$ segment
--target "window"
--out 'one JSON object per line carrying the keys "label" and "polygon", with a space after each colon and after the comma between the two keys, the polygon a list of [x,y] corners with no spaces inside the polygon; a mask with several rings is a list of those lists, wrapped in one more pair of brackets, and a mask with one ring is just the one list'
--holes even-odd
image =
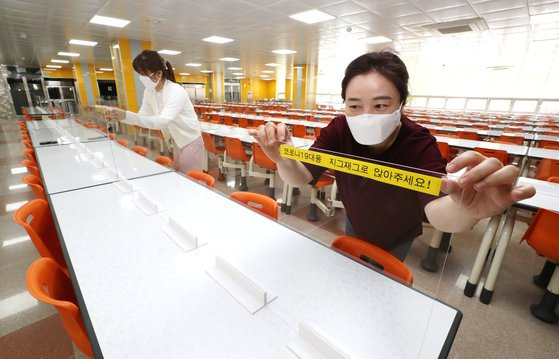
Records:
{"label": "window", "polygon": [[488,110],[491,111],[508,112],[510,106],[511,100],[503,100],[491,99],[489,105]]}
{"label": "window", "polygon": [[536,111],[536,109],[538,101],[536,100],[516,100],[514,103],[513,108],[513,112],[517,112],[532,113]]}

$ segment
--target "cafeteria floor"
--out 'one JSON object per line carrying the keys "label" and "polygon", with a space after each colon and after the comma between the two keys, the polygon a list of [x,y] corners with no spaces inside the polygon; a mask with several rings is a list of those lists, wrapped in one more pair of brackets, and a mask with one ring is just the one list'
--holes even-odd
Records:
{"label": "cafeteria floor", "polygon": [[[526,223],[518,221],[505,257],[491,304],[486,305],[479,302],[478,297],[469,298],[462,295],[462,289],[471,267],[487,221],[482,221],[471,230],[454,236],[452,243],[453,249],[447,260],[443,275],[426,272],[418,265],[426,250],[433,230],[426,227],[423,235],[415,241],[406,260],[414,275],[414,287],[428,293],[436,293],[438,299],[451,305],[462,311],[464,316],[450,353],[449,358],[556,358],[559,351],[559,325],[546,324],[534,318],[529,311],[530,304],[537,303],[543,292],[530,282],[532,275],[538,273],[544,262],[525,244],[520,244],[519,240],[527,227]],[[28,294],[25,285],[25,270],[38,255],[25,231],[12,221],[14,209],[6,208],[34,198],[33,193],[26,187],[12,187],[20,184],[25,173],[18,171],[24,158],[20,151],[25,147],[21,144],[19,129],[15,118],[0,119],[0,243],[0,345],[0,358],[83,358],[66,335],[54,307],[38,302]],[[319,211],[319,221],[313,223],[306,220],[310,194],[309,189],[302,189],[300,195],[294,197],[292,215],[280,214],[279,221],[326,245],[343,232],[345,214],[339,209],[334,217],[326,217]],[[239,175],[231,170],[224,181],[216,181],[216,189],[227,194],[238,188]],[[248,178],[249,191],[265,193],[264,179]],[[276,195],[281,196],[282,183],[278,176]],[[210,174],[216,176],[216,162],[212,159]],[[153,158],[157,155],[151,147],[148,157]],[[438,259],[441,267],[444,259],[441,252]],[[133,142],[130,137],[118,134],[117,138],[126,138]]]}

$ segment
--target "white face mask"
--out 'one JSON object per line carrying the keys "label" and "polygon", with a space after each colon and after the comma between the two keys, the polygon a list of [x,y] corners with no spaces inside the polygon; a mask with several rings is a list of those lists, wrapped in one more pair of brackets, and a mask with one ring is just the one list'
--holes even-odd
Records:
{"label": "white face mask", "polygon": [[392,113],[388,114],[363,114],[356,116],[346,116],[348,125],[353,136],[357,142],[363,145],[374,145],[379,144],[386,140],[394,131],[399,124],[401,115],[400,112],[401,106]]}
{"label": "white face mask", "polygon": [[146,89],[150,90],[154,90],[155,88],[158,84],[160,80],[159,79],[157,83],[155,83],[147,76],[139,75],[139,78],[142,83],[145,87]]}

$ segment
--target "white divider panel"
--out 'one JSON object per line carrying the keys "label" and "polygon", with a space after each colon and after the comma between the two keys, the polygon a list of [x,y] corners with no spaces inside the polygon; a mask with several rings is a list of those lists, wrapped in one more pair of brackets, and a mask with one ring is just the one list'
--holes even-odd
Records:
{"label": "white divider panel", "polygon": [[169,216],[168,223],[160,228],[185,252],[188,252],[199,247],[207,243],[207,241],[203,241],[194,235],[188,230],[177,220]]}
{"label": "white divider panel", "polygon": [[146,215],[152,215],[158,213],[159,211],[158,205],[145,195],[138,191],[135,195],[134,203],[135,203],[137,207],[141,209]]}
{"label": "white divider panel", "polygon": [[318,332],[307,323],[300,323],[299,326],[298,336],[296,340],[287,345],[289,350],[297,357],[303,359],[346,359],[351,358],[349,355],[343,352],[338,348],[329,340],[323,335]]}
{"label": "white divider panel", "polygon": [[[114,183],[117,188],[123,193],[129,193],[135,191],[135,189],[132,183],[121,176],[118,176],[118,182]],[[116,170],[115,173],[116,175]]]}
{"label": "white divider panel", "polygon": [[254,314],[276,298],[276,296],[263,289],[221,257],[216,255],[215,258],[215,266],[205,270],[208,274],[252,314]]}

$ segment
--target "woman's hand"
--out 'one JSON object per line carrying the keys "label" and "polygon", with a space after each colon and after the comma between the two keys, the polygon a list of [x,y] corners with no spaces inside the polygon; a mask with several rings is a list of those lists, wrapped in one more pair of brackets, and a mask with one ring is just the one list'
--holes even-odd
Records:
{"label": "woman's hand", "polygon": [[277,124],[277,125],[272,122],[268,122],[264,125],[260,125],[257,130],[249,130],[249,134],[255,138],[266,154],[272,161],[277,162],[282,160],[280,153],[280,145],[282,144],[293,145],[291,135],[285,124],[281,123]]}
{"label": "woman's hand", "polygon": [[500,161],[494,158],[488,158],[475,151],[467,151],[454,159],[447,166],[448,173],[455,173],[465,168],[466,172],[457,180],[443,179],[442,191],[450,195],[453,201],[462,207],[462,215],[466,215],[477,220],[495,215],[504,211],[515,202],[534,196],[536,192],[534,186],[513,186],[519,175],[519,169],[511,165],[504,166]]}

